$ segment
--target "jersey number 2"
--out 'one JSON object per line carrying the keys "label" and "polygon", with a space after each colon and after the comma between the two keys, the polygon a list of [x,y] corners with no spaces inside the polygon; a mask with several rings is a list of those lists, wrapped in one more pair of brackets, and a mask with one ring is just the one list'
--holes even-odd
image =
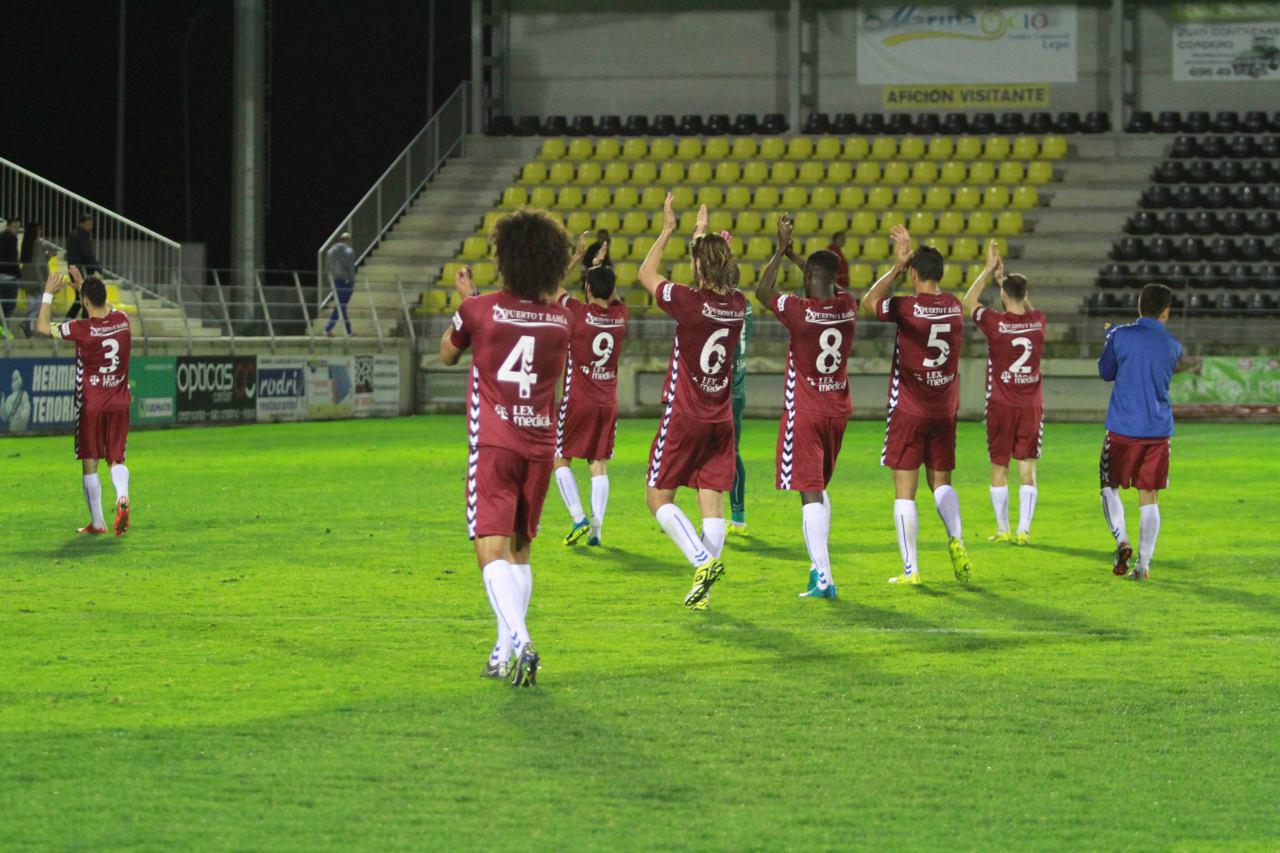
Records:
{"label": "jersey number 2", "polygon": [[1033,345],[1031,340],[1025,337],[1019,337],[1014,339],[1009,343],[1022,349],[1022,353],[1019,358],[1010,365],[1009,372],[1013,374],[1029,374],[1031,369],[1025,365],[1033,352]]}
{"label": "jersey number 2", "polygon": [[532,372],[533,368],[535,339],[531,336],[521,336],[498,370],[497,377],[499,381],[515,383],[518,387],[518,396],[522,399],[529,399],[532,387],[538,380],[537,374]]}

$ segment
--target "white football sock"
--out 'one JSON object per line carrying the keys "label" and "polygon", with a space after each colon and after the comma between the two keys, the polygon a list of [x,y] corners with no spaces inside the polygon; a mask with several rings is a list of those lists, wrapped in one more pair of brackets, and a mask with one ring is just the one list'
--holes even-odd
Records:
{"label": "white football sock", "polygon": [[664,531],[680,549],[692,566],[696,568],[710,561],[711,557],[686,515],[673,502],[659,507],[655,514],[656,519]]}
{"label": "white football sock", "polygon": [[997,525],[997,532],[1004,533],[1009,532],[1009,490],[1007,486],[990,486],[990,495]]}
{"label": "white football sock", "polygon": [[726,522],[724,518],[704,518],[702,540],[705,548],[714,558],[718,558],[722,555],[726,534]]}
{"label": "white football sock", "polygon": [[609,497],[610,483],[607,475],[597,475],[591,477],[591,502],[595,528],[597,532],[602,528],[607,508]]}
{"label": "white football sock", "polygon": [[504,618],[490,585],[486,580],[485,584],[486,592],[496,617],[497,633],[497,638],[490,657],[490,663],[495,665],[510,659],[512,646],[512,631]]}
{"label": "white football sock", "polygon": [[129,497],[129,485],[130,473],[127,467],[123,463],[110,467],[110,472],[116,496],[117,502],[121,500],[127,501]]}
{"label": "white football sock", "polygon": [[1105,518],[1109,528],[1117,544],[1128,541],[1125,518],[1125,510],[1117,489],[1110,487],[1102,487],[1101,493],[1102,504]]}
{"label": "white football sock", "polygon": [[91,517],[91,525],[96,528],[105,528],[105,522],[103,518],[102,504],[101,500],[102,492],[101,482],[98,473],[83,476],[83,487],[84,493]]}
{"label": "white football sock", "polygon": [[1149,568],[1150,561],[1153,556],[1159,532],[1161,520],[1158,504],[1140,506],[1140,536],[1138,562],[1137,567],[1144,570]]}
{"label": "white football sock", "polygon": [[829,496],[827,491],[823,489],[822,494],[822,504],[830,517],[831,508],[831,504]]}
{"label": "white football sock", "polygon": [[495,560],[485,566],[482,574],[496,613],[507,625],[512,641],[513,652],[518,654],[530,639],[523,615],[524,605],[523,593],[510,563],[504,560]]}
{"label": "white football sock", "polygon": [[528,609],[531,600],[532,582],[531,564],[518,564],[512,563],[510,569],[520,589],[522,597],[522,616],[527,620]]}
{"label": "white football sock", "polygon": [[916,553],[918,521],[916,504],[914,500],[895,499],[893,511],[895,528],[897,535],[903,567],[904,574],[911,574],[917,570]]}
{"label": "white football sock", "polygon": [[[938,513],[946,528],[949,537],[953,539],[962,539],[962,531],[960,509],[957,494],[951,485],[943,485],[934,491],[934,495]],[[1004,527],[1007,529],[1007,519]]]}
{"label": "white football sock", "polygon": [[828,543],[830,523],[829,510],[821,503],[811,503],[802,505],[802,530],[812,563],[818,574],[818,584],[820,588],[827,588],[832,581]]}
{"label": "white football sock", "polygon": [[574,524],[578,524],[585,520],[585,516],[579,494],[577,483],[571,468],[567,467],[555,468],[555,478],[562,498],[570,514]]}
{"label": "white football sock", "polygon": [[1019,524],[1016,532],[1029,535],[1039,491],[1035,485],[1021,485],[1019,492]]}

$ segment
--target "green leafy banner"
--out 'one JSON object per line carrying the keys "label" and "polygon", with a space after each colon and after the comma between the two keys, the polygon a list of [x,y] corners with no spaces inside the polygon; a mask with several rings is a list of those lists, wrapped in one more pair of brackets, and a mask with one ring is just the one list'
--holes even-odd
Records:
{"label": "green leafy banner", "polygon": [[1249,406],[1270,406],[1280,404],[1280,358],[1249,358],[1205,357],[1200,374],[1181,373],[1174,376],[1171,388],[1171,402],[1175,404],[1195,404],[1204,403]]}
{"label": "green leafy banner", "polygon": [[1191,22],[1258,21],[1269,21],[1280,20],[1280,2],[1188,2],[1173,4],[1172,15],[1174,21]]}

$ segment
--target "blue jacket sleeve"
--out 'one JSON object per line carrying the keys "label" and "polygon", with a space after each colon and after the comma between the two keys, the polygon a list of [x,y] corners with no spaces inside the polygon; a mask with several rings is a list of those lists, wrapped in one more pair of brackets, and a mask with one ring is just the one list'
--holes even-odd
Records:
{"label": "blue jacket sleeve", "polygon": [[1102,354],[1098,360],[1098,369],[1100,377],[1107,381],[1115,381],[1118,365],[1116,353],[1115,337],[1114,330],[1107,337]]}

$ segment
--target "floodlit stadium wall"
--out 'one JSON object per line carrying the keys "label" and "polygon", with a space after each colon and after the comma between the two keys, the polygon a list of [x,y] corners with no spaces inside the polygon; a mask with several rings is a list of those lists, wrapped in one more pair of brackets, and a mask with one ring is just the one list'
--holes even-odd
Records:
{"label": "floodlit stadium wall", "polygon": [[[844,4],[845,8],[816,10],[817,110],[829,113],[904,110],[946,112],[1027,110],[1083,112],[1112,109],[1113,39],[1110,2],[1069,4]],[[726,5],[712,2],[651,3],[581,2],[575,0],[511,0],[507,112],[511,115],[790,113],[787,2]],[[1279,71],[1249,61],[1280,25],[1274,4],[1127,2],[1132,15],[1135,110],[1263,110],[1274,98]],[[1003,32],[991,41],[940,37],[909,38],[930,27],[907,24],[897,27],[893,44],[873,38],[868,15],[887,22],[905,15],[944,17],[959,10],[985,17],[984,32]],[[988,81],[986,86],[956,86],[954,81]],[[1040,39],[1041,49],[1026,50]]]}

